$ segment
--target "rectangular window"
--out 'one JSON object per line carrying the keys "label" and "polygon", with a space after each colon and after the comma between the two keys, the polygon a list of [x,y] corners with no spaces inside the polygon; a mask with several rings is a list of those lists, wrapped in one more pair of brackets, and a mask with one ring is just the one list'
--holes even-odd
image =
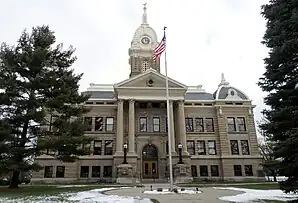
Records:
{"label": "rectangular window", "polygon": [[214,132],[214,125],[213,118],[207,118],[205,119],[206,127],[206,132]]}
{"label": "rectangular window", "polygon": [[197,166],[195,165],[191,165],[191,171],[192,177],[197,177],[198,176],[197,171]]}
{"label": "rectangular window", "polygon": [[156,117],[154,117],[153,120],[153,132],[160,132],[160,118]]}
{"label": "rectangular window", "polygon": [[88,178],[89,176],[89,166],[81,166],[80,177],[83,178]]}
{"label": "rectangular window", "polygon": [[99,131],[102,132],[103,130],[103,117],[95,117],[95,131]]}
{"label": "rectangular window", "polygon": [[212,140],[209,140],[208,143],[208,154],[211,155],[216,155],[216,141]]}
{"label": "rectangular window", "polygon": [[85,130],[88,131],[92,131],[92,117],[86,117],[85,116],[84,121],[86,128]]}
{"label": "rectangular window", "polygon": [[106,131],[109,132],[113,132],[114,128],[114,118],[112,117],[107,117],[106,120]]}
{"label": "rectangular window", "polygon": [[208,176],[208,169],[207,165],[201,165],[200,168],[200,176]]}
{"label": "rectangular window", "polygon": [[234,165],[234,176],[242,176],[242,170],[241,165]]}
{"label": "rectangular window", "polygon": [[238,117],[237,120],[238,131],[243,132],[247,131],[246,130],[245,118],[243,117]]}
{"label": "rectangular window", "polygon": [[94,140],[94,146],[93,155],[101,155],[102,145],[102,141],[100,140]]}
{"label": "rectangular window", "polygon": [[44,173],[44,178],[52,178],[53,174],[53,166],[45,166]]}
{"label": "rectangular window", "polygon": [[112,155],[113,153],[113,141],[111,140],[105,140],[104,155]]}
{"label": "rectangular window", "polygon": [[100,171],[101,167],[99,166],[92,166],[92,177],[100,177]]}
{"label": "rectangular window", "polygon": [[205,142],[204,140],[199,140],[198,143],[198,155],[206,155],[206,151]]}
{"label": "rectangular window", "polygon": [[230,144],[231,150],[232,155],[239,155],[239,150],[238,141],[236,140],[230,140]]}
{"label": "rectangular window", "polygon": [[190,155],[195,155],[195,142],[192,140],[188,140],[187,143],[187,150]]}
{"label": "rectangular window", "polygon": [[56,169],[56,178],[64,178],[65,174],[65,166],[57,166]]}
{"label": "rectangular window", "polygon": [[218,165],[211,165],[211,176],[218,177],[219,175],[219,169]]}
{"label": "rectangular window", "polygon": [[204,132],[204,127],[203,118],[195,118],[195,124],[197,133],[198,132]]}
{"label": "rectangular window", "polygon": [[112,166],[104,166],[104,170],[103,177],[112,177]]}
{"label": "rectangular window", "polygon": [[241,147],[242,155],[249,155],[250,153],[248,140],[241,140],[240,143],[241,143]]}
{"label": "rectangular window", "polygon": [[140,120],[140,132],[147,132],[147,118],[145,117],[141,117]]}
{"label": "rectangular window", "polygon": [[228,124],[228,132],[236,132],[236,128],[235,119],[236,118],[230,117],[227,118]]}
{"label": "rectangular window", "polygon": [[253,176],[253,174],[252,165],[246,165],[244,166],[245,170],[245,175],[248,176]]}
{"label": "rectangular window", "polygon": [[193,132],[194,131],[193,126],[193,118],[185,118],[185,122],[186,132]]}

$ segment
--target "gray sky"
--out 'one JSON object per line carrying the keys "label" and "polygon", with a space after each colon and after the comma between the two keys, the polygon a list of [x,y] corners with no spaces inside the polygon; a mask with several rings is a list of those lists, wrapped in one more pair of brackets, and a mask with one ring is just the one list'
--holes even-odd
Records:
{"label": "gray sky", "polygon": [[[170,77],[186,85],[197,85],[202,84],[205,91],[213,93],[220,82],[221,73],[223,72],[228,82],[246,93],[258,107],[255,109],[256,119],[260,120],[260,110],[264,108],[263,101],[264,94],[256,84],[264,71],[263,58],[267,56],[268,49],[261,42],[265,29],[265,21],[260,14],[262,5],[270,0],[147,0],[148,23],[154,28],[160,41],[162,34],[163,25],[167,25],[167,51],[168,73]],[[86,89],[90,83],[111,84],[116,83],[128,78],[130,69],[128,62],[128,51],[134,32],[141,23],[142,15],[142,4],[146,1],[134,0],[53,0],[49,1],[43,0],[0,0],[0,24],[1,28],[0,35],[0,42],[6,42],[14,45],[24,28],[30,30],[34,26],[48,24],[56,34],[58,42],[63,42],[66,47],[73,45],[77,50],[75,54],[79,58],[74,66],[78,73],[85,73],[81,82],[81,90]],[[163,65],[160,72],[164,73]]]}

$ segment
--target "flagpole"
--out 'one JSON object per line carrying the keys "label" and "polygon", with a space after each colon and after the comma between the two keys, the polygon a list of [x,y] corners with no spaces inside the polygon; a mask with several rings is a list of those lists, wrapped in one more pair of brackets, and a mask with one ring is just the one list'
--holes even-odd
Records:
{"label": "flagpole", "polygon": [[[168,130],[167,128],[168,134],[168,149],[169,155],[168,153],[169,159],[169,164],[170,182],[170,189],[172,192],[173,186],[173,175],[172,158],[172,154],[171,147],[172,149],[171,142],[171,129],[172,129],[170,125],[171,125],[170,116],[170,105],[169,96],[168,81],[167,66],[167,62],[166,47],[167,41],[165,44],[165,49],[164,53],[165,59],[165,67],[166,85],[166,93],[167,111],[167,116]],[[164,27],[164,35],[166,41],[166,28],[168,27]],[[174,136],[173,134],[172,136]]]}

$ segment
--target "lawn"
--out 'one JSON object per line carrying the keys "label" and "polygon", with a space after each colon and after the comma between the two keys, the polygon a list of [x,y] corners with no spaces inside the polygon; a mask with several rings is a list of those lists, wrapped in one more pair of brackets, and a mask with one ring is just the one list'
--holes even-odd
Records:
{"label": "lawn", "polygon": [[37,185],[19,185],[21,186],[17,189],[10,189],[9,190],[7,186],[0,186],[0,197],[6,197],[11,198],[25,196],[38,196],[43,195],[47,196],[50,195],[54,195],[65,192],[77,192],[90,190],[95,189],[102,188],[105,186],[101,185],[95,185],[76,187],[59,187],[55,186]]}
{"label": "lawn", "polygon": [[239,188],[256,189],[266,190],[275,189],[279,189],[279,187],[278,183],[243,183],[239,184],[235,183],[221,184],[214,184],[216,183],[211,184],[205,183],[207,184],[197,183],[194,183],[190,184],[179,184],[179,186],[184,187],[235,187]]}

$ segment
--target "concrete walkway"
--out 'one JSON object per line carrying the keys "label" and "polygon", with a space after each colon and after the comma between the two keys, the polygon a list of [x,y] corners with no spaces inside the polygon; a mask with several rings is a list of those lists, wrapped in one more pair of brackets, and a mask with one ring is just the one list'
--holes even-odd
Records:
{"label": "concrete walkway", "polygon": [[[227,202],[218,199],[219,197],[240,194],[240,192],[225,190],[218,190],[211,188],[213,187],[199,188],[199,190],[203,192],[199,194],[148,194],[144,194],[143,191],[150,190],[150,185],[154,186],[153,187],[153,190],[159,188],[169,188],[169,184],[145,184],[145,188],[133,188],[114,190],[105,192],[105,194],[110,195],[127,196],[136,197],[136,196],[144,198],[156,199],[157,200],[161,203],[196,203],[220,203]],[[194,188],[185,188],[188,189],[196,189]],[[174,186],[176,187],[174,188],[180,188],[178,187]]]}

